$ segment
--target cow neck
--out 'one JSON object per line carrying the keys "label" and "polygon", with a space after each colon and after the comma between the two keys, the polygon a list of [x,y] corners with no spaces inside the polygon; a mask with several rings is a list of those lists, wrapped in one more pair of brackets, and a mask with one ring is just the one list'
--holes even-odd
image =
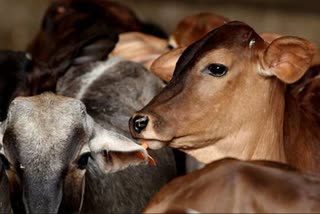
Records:
{"label": "cow neck", "polygon": [[[219,159],[227,157],[232,157],[244,160],[253,160],[262,159],[282,162],[286,163],[286,159],[284,149],[283,129],[284,123],[284,111],[285,105],[284,90],[283,83],[279,84],[275,83],[269,87],[271,93],[267,96],[270,98],[266,100],[261,109],[254,114],[240,126],[228,135],[215,142],[214,142],[207,146],[202,148],[183,150],[183,151],[192,156],[201,162],[206,163],[206,164]],[[239,114],[239,118],[243,115]]]}
{"label": "cow neck", "polygon": [[[288,163],[295,166],[301,170],[306,172],[315,174],[320,175],[320,144],[319,121],[319,114],[314,114],[317,112],[317,108],[316,104],[312,103],[307,99],[301,101],[288,93],[286,100],[286,104],[284,134],[285,142],[284,146],[287,159]],[[307,95],[301,95],[307,97]]]}

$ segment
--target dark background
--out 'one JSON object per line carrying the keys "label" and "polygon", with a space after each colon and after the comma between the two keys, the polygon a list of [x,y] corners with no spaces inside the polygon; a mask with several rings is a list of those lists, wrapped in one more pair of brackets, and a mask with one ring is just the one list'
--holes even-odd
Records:
{"label": "dark background", "polygon": [[[271,32],[298,36],[306,38],[320,45],[320,0],[116,0],[131,7],[138,15],[142,19],[152,21],[162,26],[166,31],[170,32],[175,26],[178,20],[187,15],[202,11],[214,12],[234,20],[244,21],[252,26],[259,32]],[[23,50],[39,28],[41,18],[47,6],[51,0],[0,0],[0,49],[6,49]]]}

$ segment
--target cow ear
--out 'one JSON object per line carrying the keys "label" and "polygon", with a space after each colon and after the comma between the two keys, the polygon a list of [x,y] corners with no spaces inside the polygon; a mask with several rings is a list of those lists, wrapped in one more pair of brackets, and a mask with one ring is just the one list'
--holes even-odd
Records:
{"label": "cow ear", "polygon": [[149,69],[152,62],[162,54],[168,51],[168,44],[167,40],[158,38],[157,37],[137,32],[130,32],[128,33],[124,33],[120,34],[120,39],[112,53],[111,52],[112,56],[116,56],[124,58],[131,61],[143,64],[145,67]]}
{"label": "cow ear", "polygon": [[262,61],[262,69],[261,73],[267,76],[275,76],[281,80],[286,83],[293,83],[300,79],[311,65],[316,51],[316,47],[310,42],[306,40],[300,38],[294,37],[281,37],[272,41],[265,51]]}
{"label": "cow ear", "polygon": [[106,130],[98,124],[92,121],[93,127],[92,134],[92,138],[89,143],[89,148],[93,159],[97,164],[101,170],[105,173],[113,172],[121,170],[131,165],[147,164],[149,157],[146,149],[129,139],[124,136],[114,132]]}
{"label": "cow ear", "polygon": [[167,82],[170,81],[173,75],[174,69],[175,71],[176,64],[178,60],[182,54],[185,49],[186,48],[177,48],[161,56],[153,62],[150,69],[154,74],[163,80]]}
{"label": "cow ear", "polygon": [[73,60],[73,65],[78,65],[85,64],[102,60],[106,59],[115,47],[118,40],[118,36],[110,36],[108,37],[94,38],[94,40],[92,41],[88,41],[81,47]]}

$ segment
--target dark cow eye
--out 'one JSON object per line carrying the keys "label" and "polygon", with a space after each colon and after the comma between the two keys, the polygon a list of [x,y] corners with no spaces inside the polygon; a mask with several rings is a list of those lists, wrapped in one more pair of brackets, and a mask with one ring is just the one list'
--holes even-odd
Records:
{"label": "dark cow eye", "polygon": [[217,64],[213,63],[215,64],[210,64],[204,71],[204,73],[206,73],[212,76],[217,77],[221,77],[225,75],[227,73],[228,69],[225,65],[221,64]]}
{"label": "dark cow eye", "polygon": [[89,152],[85,152],[87,153],[82,154],[78,160],[77,164],[78,164],[79,169],[83,169],[81,170],[85,169],[88,163],[90,156],[91,158],[91,153]]}

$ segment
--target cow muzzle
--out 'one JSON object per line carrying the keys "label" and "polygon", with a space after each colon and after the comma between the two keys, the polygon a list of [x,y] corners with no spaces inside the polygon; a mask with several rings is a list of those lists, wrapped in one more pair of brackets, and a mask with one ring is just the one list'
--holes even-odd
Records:
{"label": "cow muzzle", "polygon": [[133,138],[139,139],[141,143],[145,143],[148,144],[149,148],[152,149],[159,149],[169,144],[169,143],[172,139],[172,132],[168,133],[163,125],[167,124],[159,118],[151,114],[137,113],[130,118],[129,125],[130,131]]}

